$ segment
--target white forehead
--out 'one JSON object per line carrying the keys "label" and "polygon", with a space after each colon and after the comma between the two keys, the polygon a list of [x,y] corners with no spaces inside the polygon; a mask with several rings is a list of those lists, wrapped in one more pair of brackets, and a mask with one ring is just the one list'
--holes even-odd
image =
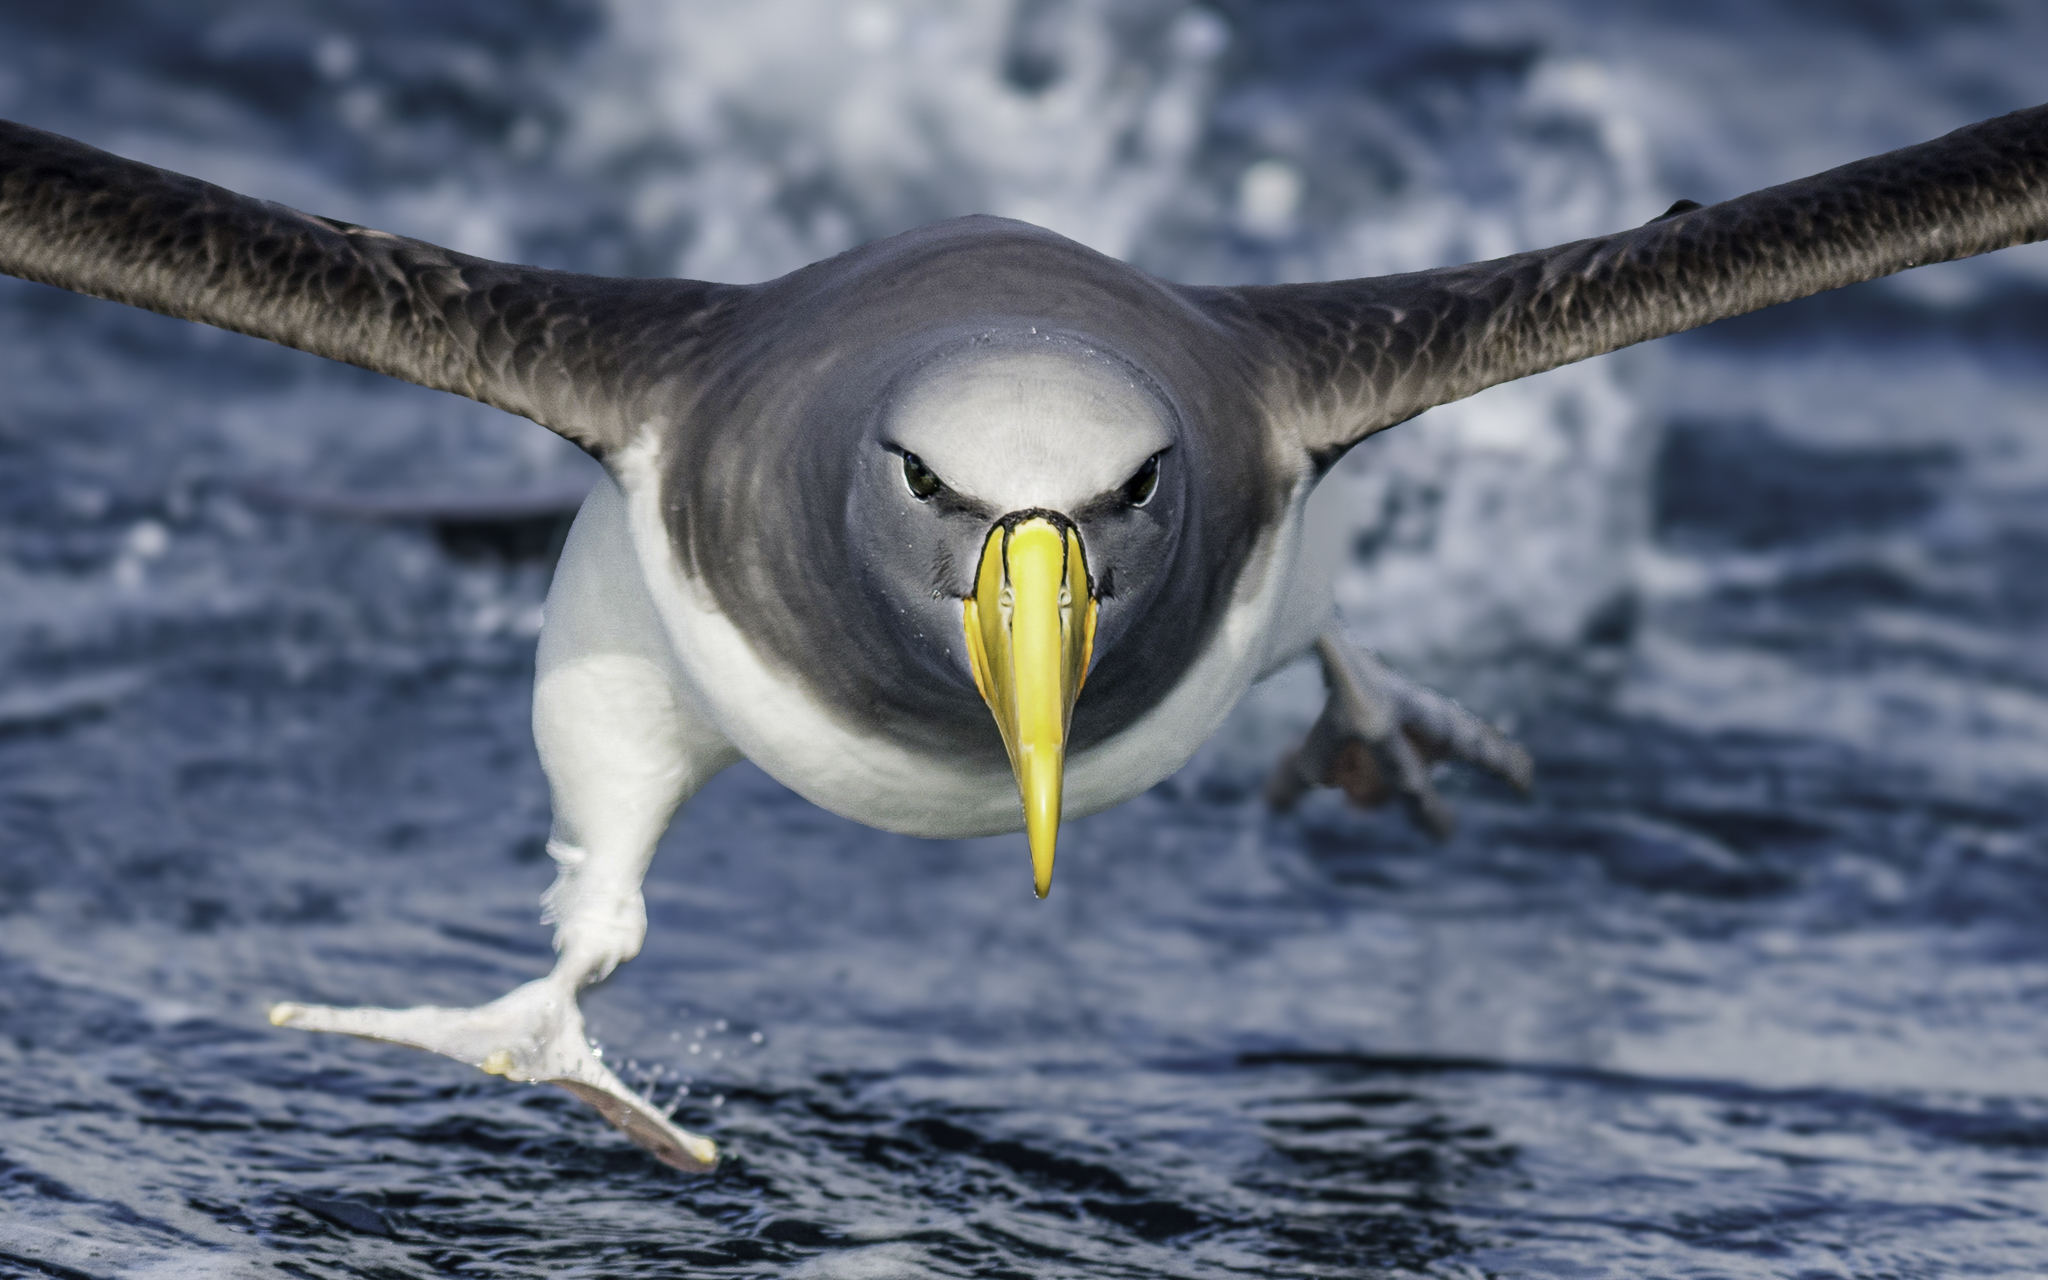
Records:
{"label": "white forehead", "polygon": [[1007,511],[1036,507],[1067,511],[1125,481],[1152,455],[1173,442],[1166,409],[1128,367],[1069,345],[972,352],[929,370],[895,400],[887,420],[886,441],[915,454],[952,489]]}

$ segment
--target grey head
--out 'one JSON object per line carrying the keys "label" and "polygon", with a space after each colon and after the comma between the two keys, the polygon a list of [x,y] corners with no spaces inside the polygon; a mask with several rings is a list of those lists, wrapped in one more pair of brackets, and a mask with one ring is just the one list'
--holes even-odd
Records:
{"label": "grey head", "polygon": [[1174,453],[1181,426],[1170,399],[1139,370],[1114,355],[1063,334],[1025,332],[974,337],[909,369],[878,407],[873,432],[853,445],[862,455],[845,508],[849,535],[867,534],[858,551],[865,598],[889,602],[900,647],[947,666],[953,684],[975,691],[962,631],[961,602],[973,594],[979,560],[991,529],[1007,517],[1044,511],[1071,522],[1080,535],[1100,609],[1094,651],[1109,653],[1167,586],[1190,503],[1188,474]]}
{"label": "grey head", "polygon": [[734,344],[671,420],[662,464],[670,530],[680,559],[770,659],[867,732],[999,768],[1006,748],[976,683],[962,618],[992,528],[1040,512],[1078,534],[1097,607],[1092,669],[1073,709],[1071,745],[1083,749],[1128,726],[1172,688],[1214,631],[1241,563],[1304,471],[1256,429],[1258,374],[1232,336],[1170,286],[1038,228],[994,218],[968,218],[921,229],[835,258],[763,287],[730,316],[723,341]]}

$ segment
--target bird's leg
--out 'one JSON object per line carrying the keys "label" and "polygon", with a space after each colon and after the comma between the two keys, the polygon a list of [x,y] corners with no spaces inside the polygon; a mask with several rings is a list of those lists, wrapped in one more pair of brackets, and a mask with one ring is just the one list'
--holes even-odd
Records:
{"label": "bird's leg", "polygon": [[431,1050],[516,1081],[556,1083],[589,1103],[629,1137],[667,1163],[689,1170],[707,1170],[717,1161],[714,1143],[671,1124],[661,1110],[626,1086],[603,1062],[588,1040],[577,1000],[579,989],[601,980],[640,950],[647,924],[640,886],[656,842],[683,796],[724,759],[688,750],[671,687],[651,664],[634,657],[606,653],[568,664],[544,676],[535,694],[535,729],[556,804],[555,832],[547,848],[559,867],[557,879],[543,899],[544,919],[556,925],[557,961],[550,973],[487,1004],[471,1008],[355,1009],[280,1003],[270,1014],[275,1025],[352,1034]]}
{"label": "bird's leg", "polygon": [[428,1049],[512,1080],[554,1083],[585,1100],[640,1146],[679,1169],[708,1171],[718,1159],[714,1143],[671,1124],[663,1111],[625,1085],[603,1062],[586,1035],[577,994],[639,952],[648,926],[641,886],[656,844],[680,803],[737,755],[683,689],[624,540],[622,498],[606,482],[591,496],[571,533],[548,600],[534,699],[534,733],[555,809],[549,849],[558,877],[543,899],[544,920],[555,925],[557,960],[550,973],[492,1002],[471,1008],[345,1008],[281,1003],[270,1012],[275,1025],[351,1034]]}
{"label": "bird's leg", "polygon": [[1455,759],[1482,766],[1526,792],[1532,784],[1533,764],[1525,749],[1450,699],[1396,673],[1371,653],[1353,646],[1333,627],[1314,642],[1329,694],[1325,707],[1300,748],[1283,759],[1268,784],[1267,799],[1275,809],[1290,809],[1307,790],[1321,785],[1338,786],[1356,806],[1367,809],[1400,797],[1419,823],[1439,838],[1447,838],[1455,826],[1454,814],[1432,785],[1429,766],[1441,759]]}

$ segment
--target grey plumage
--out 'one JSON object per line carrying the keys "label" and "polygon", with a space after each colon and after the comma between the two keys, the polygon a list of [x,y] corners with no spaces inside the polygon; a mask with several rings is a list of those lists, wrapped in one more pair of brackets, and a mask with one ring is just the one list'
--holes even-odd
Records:
{"label": "grey plumage", "polygon": [[[1730,316],[1932,262],[1947,261],[2048,237],[2048,105],[2015,112],[1922,143],[1611,235],[1465,266],[1325,284],[1176,289],[1288,373],[1283,388],[1316,424],[1303,441],[1325,463],[1363,436],[1488,386]],[[685,375],[692,355],[731,310],[783,283],[747,288],[678,280],[620,280],[500,264],[258,201],[18,124],[0,122],[0,271],[244,332],[483,401],[531,417],[600,455],[627,430],[633,389]]]}
{"label": "grey plumage", "polygon": [[[965,665],[958,622],[904,613],[868,570],[873,547],[902,548],[934,514],[953,539],[898,567],[928,579],[950,607],[969,592],[976,554],[992,513],[948,509],[945,496],[911,513],[877,500],[861,538],[847,531],[848,496],[872,492],[860,469],[896,465],[882,447],[895,394],[934,365],[964,356],[1049,343],[1099,351],[1151,387],[1175,426],[1170,491],[1145,512],[1075,510],[1091,547],[1114,547],[1121,524],[1158,520],[1185,500],[1190,509],[1143,592],[1128,562],[1107,582],[1098,665],[1073,716],[1076,747],[1095,744],[1158,703],[1210,637],[1258,532],[1272,522],[1300,468],[1260,430],[1263,375],[1235,336],[1166,283],[1049,232],[1005,219],[963,218],[918,229],[756,286],[727,316],[688,391],[646,411],[662,424],[664,492],[678,554],[754,642],[841,712],[913,748],[999,762],[1002,754]],[[817,662],[818,618],[829,617],[840,640],[831,663]],[[1178,476],[1230,477],[1183,495]],[[1117,647],[1114,637],[1135,628],[1147,633],[1146,645]],[[872,487],[901,492],[893,479]]]}
{"label": "grey plumage", "polygon": [[600,456],[625,437],[631,388],[669,375],[673,353],[689,351],[701,327],[742,290],[690,281],[613,279],[497,263],[246,197],[202,181],[120,158],[61,136],[0,121],[0,272],[263,338],[439,390],[454,392],[533,419]]}
{"label": "grey plumage", "polygon": [[2048,238],[2048,105],[1975,124],[1935,139],[1713,205],[1663,216],[1639,228],[1485,262],[1407,274],[1332,283],[1191,290],[1208,307],[1266,346],[1265,359],[1287,373],[1282,389],[1308,423],[1303,442],[1325,464],[1369,434],[1493,385],[1739,314],[1907,269]]}
{"label": "grey plumage", "polygon": [[[1202,485],[1150,593],[1105,599],[1105,637],[1135,626],[1149,630],[1147,647],[1102,646],[1099,670],[1075,710],[1074,743],[1084,749],[1157,704],[1212,634],[1247,554],[1299,478],[1374,432],[1499,382],[1828,288],[2048,236],[2048,106],[1970,126],[1945,137],[1704,208],[1674,210],[1640,228],[1498,260],[1394,276],[1317,284],[1226,287],[1174,286],[1038,228],[985,217],[932,225],[755,286],[603,278],[496,263],[262,202],[21,125],[0,123],[0,271],[273,340],[525,414],[604,459],[649,424],[659,429],[674,548],[760,648],[832,706],[913,747],[979,759],[997,747],[962,665],[939,655],[959,643],[865,589],[861,549],[834,535],[856,467],[873,464],[847,437],[873,437],[899,376],[962,345],[1060,333],[1103,347],[1156,387],[1176,425],[1176,471],[1229,479]],[[966,595],[969,558],[939,547],[921,569],[943,595]],[[820,601],[846,641],[832,664],[810,660]]]}

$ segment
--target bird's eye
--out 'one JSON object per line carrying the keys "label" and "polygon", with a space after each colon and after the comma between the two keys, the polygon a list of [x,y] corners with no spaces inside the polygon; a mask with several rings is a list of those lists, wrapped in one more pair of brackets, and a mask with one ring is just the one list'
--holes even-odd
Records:
{"label": "bird's eye", "polygon": [[914,454],[904,453],[903,466],[905,483],[911,494],[920,501],[927,501],[943,487],[943,481]]}
{"label": "bird's eye", "polygon": [[1123,486],[1123,497],[1130,506],[1141,507],[1147,504],[1156,492],[1159,474],[1159,455],[1155,454],[1146,461]]}

